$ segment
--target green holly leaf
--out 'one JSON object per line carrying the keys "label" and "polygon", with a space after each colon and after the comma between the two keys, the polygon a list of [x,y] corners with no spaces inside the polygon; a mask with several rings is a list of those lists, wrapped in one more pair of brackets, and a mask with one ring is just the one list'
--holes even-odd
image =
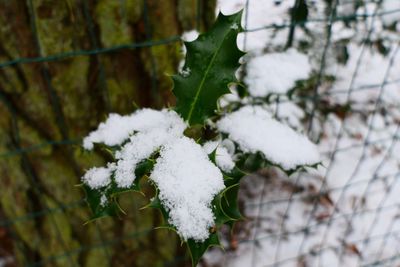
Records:
{"label": "green holly leaf", "polygon": [[216,155],[217,148],[216,148],[209,154],[208,155],[208,156],[211,162],[215,165],[217,165],[216,161],[216,157],[217,153]]}
{"label": "green holly leaf", "polygon": [[236,42],[238,33],[242,31],[241,24],[242,11],[229,16],[225,16],[220,12],[215,23],[209,31],[200,35],[194,42],[184,42],[187,51],[184,68],[180,74],[172,76],[174,83],[173,91],[177,99],[176,111],[191,125],[196,124],[202,124],[208,118],[213,116],[217,107],[217,101],[221,96],[230,92],[228,86],[231,83],[238,83],[234,73],[240,65],[238,60],[245,54],[238,49]]}
{"label": "green holly leaf", "polygon": [[231,226],[238,220],[243,218],[239,210],[238,203],[238,198],[239,184],[240,180],[245,174],[237,168],[235,168],[231,171],[230,175],[224,174],[224,183],[226,188],[215,197],[212,203],[213,211],[215,218],[215,224],[217,228],[218,228],[224,224],[227,224]]}
{"label": "green holly leaf", "polygon": [[239,183],[242,178],[247,174],[237,167],[234,167],[230,172],[229,174],[225,173],[224,174],[224,183],[226,188]]}
{"label": "green holly leaf", "polygon": [[238,203],[238,198],[239,184],[235,184],[225,190],[223,196],[221,200],[221,206],[225,214],[234,220],[239,220],[243,218],[243,217],[239,210]]}
{"label": "green holly leaf", "polygon": [[238,203],[238,195],[240,183],[240,180],[244,177],[245,173],[240,170],[240,169],[236,167],[228,174],[224,174],[224,183],[226,187],[224,191],[223,191],[215,198],[213,203],[214,207],[213,211],[215,215],[216,219],[216,223],[217,227],[223,224],[227,224],[232,228],[235,222],[239,220],[243,219],[243,217],[239,210]]}
{"label": "green holly leaf", "polygon": [[212,207],[213,213],[215,217],[215,227],[218,228],[227,223],[233,220],[235,220],[234,219],[228,216],[224,211],[222,207],[222,201],[223,195],[224,194],[220,193],[214,199],[212,203]]}
{"label": "green holly leaf", "polygon": [[193,267],[197,266],[198,263],[202,256],[207,250],[209,247],[216,246],[221,246],[219,239],[219,238],[216,232],[212,232],[214,233],[211,233],[208,239],[207,239],[203,242],[197,242],[193,240],[189,239],[187,242],[188,249],[189,249],[192,261],[192,265]]}
{"label": "green holly leaf", "polygon": [[[102,217],[113,216],[117,216],[121,211],[118,204],[115,199],[110,197],[105,194],[107,193],[97,189],[93,189],[86,185],[82,185],[86,194],[86,199],[85,199],[89,206],[92,212],[92,215],[89,222]],[[103,197],[105,200],[102,201]]]}
{"label": "green holly leaf", "polygon": [[[143,209],[145,208],[149,208],[158,209],[161,213],[163,217],[164,221],[164,226],[167,226],[168,228],[172,228],[174,227],[168,224],[169,216],[168,212],[162,204],[161,201],[158,196],[158,191],[157,189],[155,196],[151,199],[150,203],[143,207]],[[175,228],[174,230],[176,231]]]}

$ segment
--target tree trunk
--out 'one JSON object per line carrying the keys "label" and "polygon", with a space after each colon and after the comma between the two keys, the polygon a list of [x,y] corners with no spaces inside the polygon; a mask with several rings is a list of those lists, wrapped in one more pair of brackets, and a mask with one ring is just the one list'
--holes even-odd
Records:
{"label": "tree trunk", "polygon": [[162,266],[169,261],[171,267],[179,265],[187,259],[179,247],[180,242],[176,235],[165,230],[151,230],[160,220],[159,214],[151,210],[138,211],[146,202],[146,198],[137,194],[125,194],[121,200],[121,205],[127,214],[120,219],[106,218],[83,225],[91,215],[83,199],[83,192],[77,185],[86,167],[105,164],[106,156],[99,153],[86,153],[80,148],[81,138],[97,127],[98,123],[104,120],[109,112],[131,113],[135,106],[146,107],[158,107],[175,104],[171,92],[171,82],[167,74],[175,73],[182,56],[178,36],[185,30],[207,28],[214,17],[215,1],[185,0],[72,0],[61,1],[39,0],[14,1],[0,0],[0,201],[0,230],[5,230],[8,239],[12,241],[12,251],[16,266]]}

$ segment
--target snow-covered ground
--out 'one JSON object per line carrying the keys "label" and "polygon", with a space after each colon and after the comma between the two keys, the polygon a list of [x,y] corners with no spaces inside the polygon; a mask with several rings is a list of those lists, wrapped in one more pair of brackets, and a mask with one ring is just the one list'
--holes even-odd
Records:
{"label": "snow-covered ground", "polygon": [[[205,255],[207,266],[251,267],[268,266],[400,266],[400,260],[400,126],[400,0],[383,0],[381,7],[370,0],[364,5],[354,7],[354,1],[339,1],[335,19],[326,8],[326,0],[308,1],[308,23],[303,27],[296,27],[292,48],[284,50],[290,27],[271,27],[291,24],[288,9],[294,5],[295,0],[219,0],[218,9],[227,15],[245,7],[243,23],[248,32],[239,36],[238,45],[249,53],[245,60],[247,68],[244,79],[251,95],[247,101],[274,100],[269,107],[277,118],[299,131],[306,133],[318,144],[319,151],[323,157],[323,166],[305,173],[296,173],[289,177],[277,169],[265,170],[244,180],[241,193],[241,203],[247,220],[241,222],[232,239],[226,241],[226,251],[214,250]],[[309,90],[300,95],[295,92],[289,100],[287,94],[299,79],[308,80]],[[313,99],[319,108],[314,110]],[[326,26],[331,19],[333,27]]]}

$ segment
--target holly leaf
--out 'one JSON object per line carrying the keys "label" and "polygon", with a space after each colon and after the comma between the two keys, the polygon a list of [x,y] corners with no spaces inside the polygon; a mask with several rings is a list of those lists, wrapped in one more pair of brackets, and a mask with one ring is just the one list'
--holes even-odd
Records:
{"label": "holly leaf", "polygon": [[223,224],[226,224],[232,228],[236,221],[243,219],[243,217],[239,210],[238,201],[238,195],[240,183],[240,180],[244,177],[245,173],[240,170],[240,169],[236,167],[228,174],[224,174],[224,183],[226,187],[222,192],[217,195],[213,202],[213,211],[216,219],[215,222],[217,227],[219,227]]}
{"label": "holly leaf", "polygon": [[176,111],[191,125],[198,124],[202,124],[208,118],[213,116],[217,107],[217,101],[221,96],[230,92],[228,86],[229,84],[238,82],[235,76],[235,72],[240,65],[239,60],[245,53],[239,50],[236,43],[238,33],[242,31],[241,24],[242,11],[232,15],[226,16],[220,12],[215,23],[209,31],[200,35],[194,42],[184,42],[187,52],[185,62],[181,73],[173,76],[172,77],[174,84],[173,92],[177,99]]}
{"label": "holly leaf", "polygon": [[227,223],[233,220],[235,220],[234,219],[228,216],[225,212],[222,207],[222,201],[223,195],[224,194],[220,193],[214,199],[212,203],[213,211],[213,213],[215,217],[215,221],[214,221],[216,228],[218,228]]}
{"label": "holly leaf", "polygon": [[226,188],[230,187],[239,183],[242,178],[247,174],[237,167],[234,167],[233,170],[230,171],[230,173],[224,173],[224,183]]}
{"label": "holly leaf", "polygon": [[[89,222],[102,217],[113,216],[117,216],[121,211],[116,200],[117,199],[107,197],[105,192],[95,189],[93,189],[86,185],[82,185],[86,194],[86,199],[85,199],[89,206],[92,212],[92,215]],[[105,200],[101,199],[105,198]]]}
{"label": "holly leaf", "polygon": [[162,204],[161,201],[158,196],[158,190],[157,190],[155,195],[147,205],[143,207],[143,209],[148,208],[158,209],[161,213],[163,217],[164,221],[164,226],[167,226],[173,228],[172,226],[168,224],[169,216],[168,212]]}
{"label": "holly leaf", "polygon": [[231,226],[238,220],[243,219],[238,206],[238,198],[239,184],[240,180],[245,174],[237,168],[234,168],[229,176],[224,173],[224,183],[226,188],[215,197],[212,203],[213,211],[215,218],[215,225],[217,229],[224,224]]}
{"label": "holly leaf", "polygon": [[216,232],[210,234],[209,238],[207,239],[203,242],[197,242],[191,239],[187,240],[187,245],[190,252],[191,257],[192,261],[192,265],[193,267],[197,266],[198,263],[202,256],[207,250],[209,247],[216,246],[221,246],[219,239],[219,238]]}
{"label": "holly leaf", "polygon": [[239,210],[238,203],[238,198],[239,184],[236,184],[226,189],[221,200],[221,207],[225,214],[234,220],[239,220],[243,218],[243,217]]}

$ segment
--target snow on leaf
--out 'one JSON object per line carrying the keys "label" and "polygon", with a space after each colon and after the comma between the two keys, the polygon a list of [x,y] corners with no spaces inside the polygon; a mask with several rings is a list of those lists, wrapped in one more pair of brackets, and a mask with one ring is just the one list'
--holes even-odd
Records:
{"label": "snow on leaf", "polygon": [[[242,12],[239,12],[230,16],[226,16],[220,13],[212,29],[206,33],[201,34],[194,42],[184,42],[187,52],[183,70],[190,70],[189,76],[186,71],[172,77],[174,84],[173,92],[177,98],[177,103],[176,110],[190,125],[197,124],[201,124],[208,118],[214,115],[217,105],[217,100],[223,95],[229,93],[228,84],[236,81],[235,72],[239,65],[239,58],[245,54],[238,49],[236,43],[237,35],[241,30],[240,24]],[[238,26],[232,28],[232,25]]]}
{"label": "snow on leaf", "polygon": [[88,170],[82,178],[82,181],[86,184],[93,189],[98,189],[105,186],[109,185],[111,181],[111,177],[112,173],[115,169],[115,164],[110,164],[106,167],[94,167]]}
{"label": "snow on leaf", "polygon": [[[82,179],[84,183],[83,187],[86,194],[86,201],[89,205],[92,211],[92,215],[91,220],[106,216],[116,216],[121,213],[121,211],[117,202],[117,195],[126,192],[140,192],[139,178],[127,188],[119,188],[115,181],[115,163],[109,163],[106,169],[105,167],[92,168],[93,170],[89,170]],[[135,170],[134,170],[136,177],[140,178],[147,174],[152,170],[154,163],[152,160],[145,160],[137,165]]]}
{"label": "snow on leaf", "polygon": [[192,261],[192,266],[197,266],[198,263],[202,256],[207,250],[209,247],[216,246],[221,246],[220,243],[217,233],[212,233],[209,238],[203,242],[199,243],[193,240],[188,240],[187,245],[191,255]]}
{"label": "snow on leaf", "polygon": [[118,205],[114,199],[113,199],[109,201],[103,191],[97,189],[93,189],[89,186],[84,184],[83,187],[86,195],[85,199],[89,206],[92,212],[91,220],[107,216],[117,216],[120,211]]}
{"label": "snow on leaf", "polygon": [[147,133],[139,133],[131,137],[129,142],[125,145],[124,145],[120,151],[116,152],[117,164],[115,175],[115,179],[118,186],[122,188],[129,187],[133,182],[136,178],[134,171],[139,163],[144,160],[148,158],[165,143],[170,139],[177,137],[167,132],[156,131],[152,131]]}
{"label": "snow on leaf", "polygon": [[156,128],[169,129],[179,131],[183,131],[186,126],[182,121],[182,120],[176,112],[165,109],[161,111],[145,108],[137,111],[132,114],[123,116],[118,114],[110,114],[107,120],[99,125],[97,129],[84,138],[83,143],[84,148],[89,150],[93,149],[94,143],[103,143],[108,146],[113,146],[122,144],[125,141],[135,132],[145,132],[152,131]]}
{"label": "snow on leaf", "polygon": [[[116,145],[130,139],[120,150],[116,151],[115,156],[117,160],[116,165],[112,166],[115,171],[115,181],[119,188],[129,188],[133,183],[136,177],[135,171],[139,163],[148,158],[165,143],[172,139],[182,136],[186,125],[176,112],[167,110],[158,111],[150,109],[142,109],[128,116],[120,116],[115,114],[109,118],[106,122],[100,124],[99,128],[84,139],[84,146],[89,149],[93,147],[93,143],[101,142],[110,145]],[[89,170],[82,179],[88,185],[93,188],[104,186],[106,169],[102,168]]]}
{"label": "snow on leaf", "polygon": [[221,144],[220,144],[216,141],[209,141],[204,144],[203,147],[207,154],[211,154],[215,149],[216,151],[215,155],[216,161],[216,163],[219,168],[225,172],[229,172],[234,168],[235,164],[232,158],[232,157],[226,148]]}
{"label": "snow on leaf", "polygon": [[159,157],[149,178],[154,181],[159,191],[158,196],[162,204],[169,213],[169,223],[175,227],[182,238],[185,240],[191,239],[200,242],[205,241],[209,236],[209,230],[214,224],[214,215],[211,207],[211,203],[215,195],[224,189],[223,177],[221,172],[208,158],[202,147],[187,137],[183,137],[174,140],[161,148]]}
{"label": "snow on leaf", "polygon": [[242,151],[246,153],[254,153],[261,152],[265,158],[273,163],[278,165],[287,170],[291,170],[302,165],[312,165],[318,163],[320,160],[318,151],[315,145],[310,142],[306,137],[299,134],[287,126],[280,123],[272,118],[270,114],[264,109],[258,106],[245,106],[239,110],[227,115],[217,122],[217,126],[220,131],[228,134],[230,139],[237,143]]}

